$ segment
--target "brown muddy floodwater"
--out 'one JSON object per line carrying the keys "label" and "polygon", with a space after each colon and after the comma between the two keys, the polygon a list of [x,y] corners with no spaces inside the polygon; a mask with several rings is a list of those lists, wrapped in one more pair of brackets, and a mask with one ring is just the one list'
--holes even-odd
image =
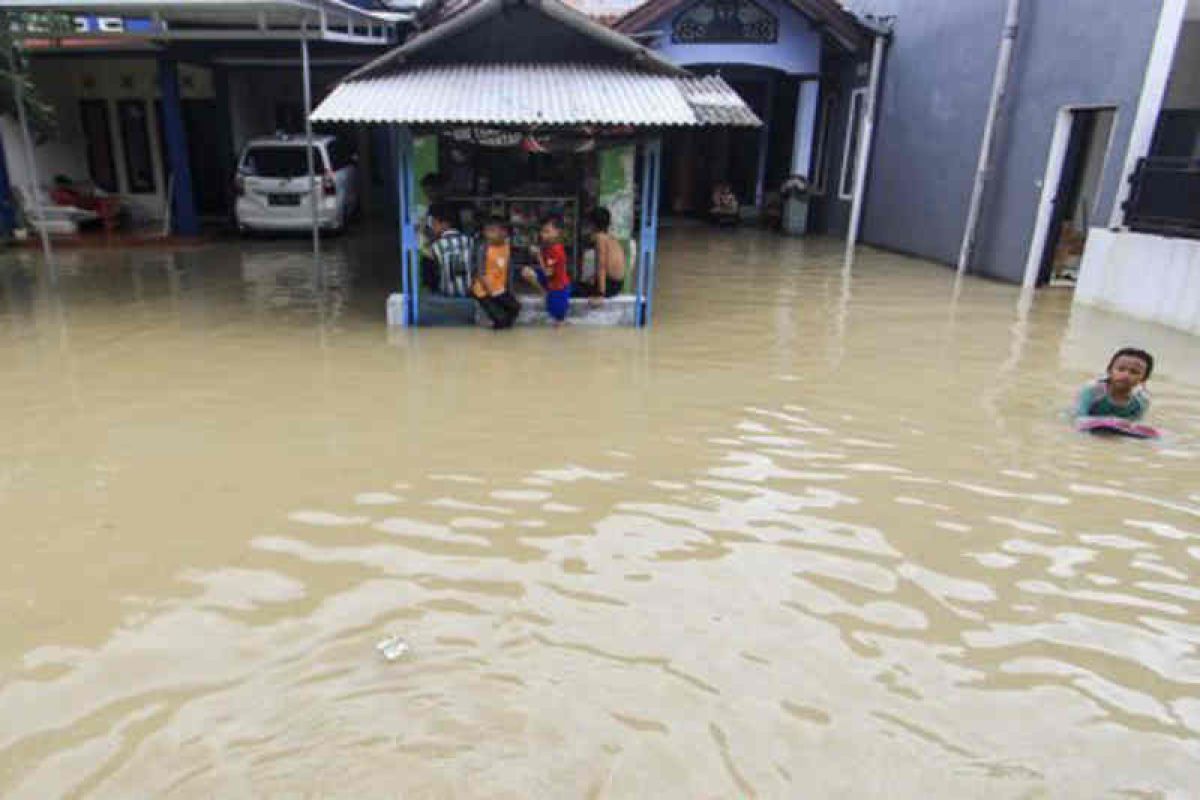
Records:
{"label": "brown muddy floodwater", "polygon": [[[847,276],[836,242],[667,231],[654,330],[384,330],[382,293],[367,273],[395,262],[387,243],[349,239],[329,245],[329,309],[318,311],[302,240],[217,244],[186,251],[60,252],[60,292],[45,289],[35,257],[5,254],[0,278],[0,524],[5,556],[0,585],[0,794],[8,798],[93,797],[860,798],[1196,797],[1200,792],[1200,354],[1196,339],[1098,313],[1071,312],[1069,294],[1044,293],[1023,308],[1013,288],[970,278],[956,295],[950,271],[901,257],[865,251]],[[1163,442],[1103,441],[1072,433],[1063,414],[1077,385],[1103,368],[1108,352],[1130,341],[1158,351],[1154,421],[1170,433]],[[412,651],[390,663],[375,648],[389,634],[405,637]]]}

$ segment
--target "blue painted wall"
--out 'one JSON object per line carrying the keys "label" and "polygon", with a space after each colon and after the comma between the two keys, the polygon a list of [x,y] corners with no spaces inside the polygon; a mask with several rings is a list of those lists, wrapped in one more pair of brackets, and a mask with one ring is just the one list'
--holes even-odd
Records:
{"label": "blue painted wall", "polygon": [[[1005,0],[859,0],[849,3],[855,10],[896,16],[895,34],[887,55],[877,132],[864,214],[863,241],[951,264],[957,261],[1001,32]],[[1065,105],[1105,105],[1118,107],[1112,146],[1104,174],[1099,210],[1103,220],[1111,212],[1162,0],[1026,0],[1013,70],[1010,100],[998,128],[996,173],[984,205],[974,271],[1014,282],[1022,277],[1036,215],[1056,114]]]}
{"label": "blue painted wall", "polygon": [[686,7],[647,26],[647,30],[661,31],[663,35],[653,45],[655,50],[674,63],[686,66],[704,64],[741,64],[776,69],[789,74],[816,74],[820,71],[822,39],[806,17],[786,3],[775,0],[755,0],[765,9],[775,15],[779,23],[777,43],[771,44],[678,44],[671,41],[671,29],[674,20]]}

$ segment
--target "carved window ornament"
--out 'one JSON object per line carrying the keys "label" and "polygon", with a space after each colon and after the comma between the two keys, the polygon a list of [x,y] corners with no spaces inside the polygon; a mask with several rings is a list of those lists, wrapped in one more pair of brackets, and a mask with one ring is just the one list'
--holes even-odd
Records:
{"label": "carved window ornament", "polygon": [[680,14],[673,23],[672,42],[682,44],[743,43],[771,44],[778,41],[778,21],[775,16],[752,0],[700,0]]}

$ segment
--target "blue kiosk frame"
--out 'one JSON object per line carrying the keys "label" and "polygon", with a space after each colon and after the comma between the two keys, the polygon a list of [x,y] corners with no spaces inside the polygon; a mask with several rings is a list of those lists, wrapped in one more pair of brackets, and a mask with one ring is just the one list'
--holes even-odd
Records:
{"label": "blue kiosk frame", "polygon": [[[659,204],[661,189],[661,139],[655,135],[639,140],[641,162],[640,199],[638,221],[635,303],[636,327],[645,327],[651,323],[657,263],[657,237]],[[420,265],[414,149],[415,138],[411,128],[399,125],[394,138],[397,157],[398,220],[400,249],[400,267],[405,327],[421,325],[419,295]]]}

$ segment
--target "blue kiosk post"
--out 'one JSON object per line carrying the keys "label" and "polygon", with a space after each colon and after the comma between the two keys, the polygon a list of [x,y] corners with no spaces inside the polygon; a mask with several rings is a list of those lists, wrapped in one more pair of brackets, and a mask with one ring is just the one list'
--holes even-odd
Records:
{"label": "blue kiosk post", "polygon": [[16,227],[16,219],[11,188],[6,165],[6,157],[2,141],[0,141],[0,237],[8,237]]}
{"label": "blue kiosk post", "polygon": [[642,328],[651,324],[657,263],[657,230],[660,193],[662,150],[661,139],[656,137],[642,142],[642,169],[638,260],[636,293],[637,301],[637,325]]}
{"label": "blue kiosk post", "polygon": [[190,236],[199,235],[200,228],[194,199],[185,127],[183,121],[178,74],[178,62],[169,58],[159,58],[158,63],[158,74],[162,104],[163,124],[170,178],[167,185],[170,192],[172,231],[179,235]]}
{"label": "blue kiosk post", "polygon": [[419,324],[419,304],[420,266],[419,243],[417,234],[414,151],[414,138],[410,128],[402,126],[397,129],[396,138],[397,183],[401,265],[401,277],[404,306],[404,325],[413,326]]}

